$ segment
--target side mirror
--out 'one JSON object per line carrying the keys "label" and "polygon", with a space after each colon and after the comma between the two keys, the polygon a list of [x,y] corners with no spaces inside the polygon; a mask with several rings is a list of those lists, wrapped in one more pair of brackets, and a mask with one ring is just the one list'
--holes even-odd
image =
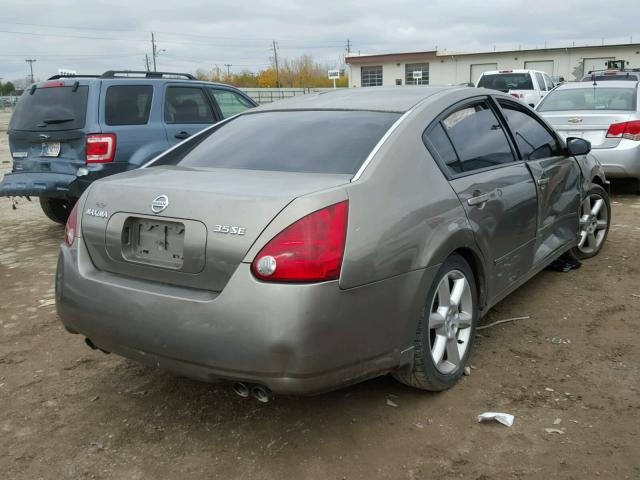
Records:
{"label": "side mirror", "polygon": [[590,142],[581,138],[570,137],[566,139],[567,145],[567,151],[570,156],[575,156],[584,155],[588,154],[591,150],[591,146]]}

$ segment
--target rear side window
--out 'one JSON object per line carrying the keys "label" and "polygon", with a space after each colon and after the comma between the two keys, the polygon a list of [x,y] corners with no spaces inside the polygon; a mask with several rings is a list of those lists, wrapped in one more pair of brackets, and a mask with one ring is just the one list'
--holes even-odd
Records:
{"label": "rear side window", "polygon": [[227,118],[242,112],[250,108],[254,107],[254,105],[238,93],[226,90],[214,89],[210,89],[211,92],[221,111],[223,118]]}
{"label": "rear side window", "polygon": [[458,173],[462,173],[462,166],[452,145],[444,130],[443,125],[439,123],[423,135],[423,140],[429,149],[453,172]]}
{"label": "rear side window", "polygon": [[162,158],[153,165],[172,163],[183,166],[318,173],[355,174],[380,139],[401,115],[396,113],[361,111],[284,111],[252,113],[241,115],[219,126],[182,158],[168,158],[163,162]]}
{"label": "rear side window", "polygon": [[499,101],[510,128],[514,135],[518,149],[525,160],[532,160],[550,157],[561,154],[560,146],[554,136],[537,120],[520,108],[508,102]]}
{"label": "rear side window", "polygon": [[85,127],[88,94],[89,86],[80,86],[74,91],[73,86],[63,87],[36,88],[33,94],[28,90],[20,97],[10,123],[10,130],[36,131],[42,132],[80,129]]}
{"label": "rear side window", "polygon": [[110,86],[107,90],[105,101],[105,120],[108,125],[142,125],[148,123],[151,106],[153,91],[153,87],[149,85],[120,85],[116,86]]}
{"label": "rear side window", "polygon": [[557,89],[547,95],[536,110],[540,112],[553,111],[601,110],[619,110],[632,111],[636,109],[636,94],[637,90],[634,85],[634,88],[615,87],[591,88],[577,88]]}
{"label": "rear side window", "polygon": [[[485,100],[475,104],[466,106],[450,114],[439,123],[450,140],[459,162],[457,166],[452,160],[450,152],[440,159],[446,164],[452,173],[468,172],[484,168],[497,166],[514,161],[514,157],[506,136],[499,121]],[[429,137],[429,143],[434,144],[445,142],[442,136],[439,141],[437,132],[434,138]],[[446,147],[439,147],[439,151],[447,151]],[[433,131],[437,131],[437,126]]]}
{"label": "rear side window", "polygon": [[532,90],[534,89],[531,77],[529,73],[503,73],[499,74],[486,74],[481,77],[478,83],[478,87],[488,88],[505,92],[512,90]]}
{"label": "rear side window", "polygon": [[166,93],[164,107],[164,118],[166,123],[213,123],[214,119],[212,111],[204,92],[201,88],[193,87],[168,87]]}

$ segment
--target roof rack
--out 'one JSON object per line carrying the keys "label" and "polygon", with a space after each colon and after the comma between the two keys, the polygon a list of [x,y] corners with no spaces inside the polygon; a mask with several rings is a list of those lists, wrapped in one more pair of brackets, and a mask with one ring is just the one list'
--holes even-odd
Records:
{"label": "roof rack", "polygon": [[188,73],[168,72],[155,72],[145,71],[123,70],[110,70],[97,77],[100,78],[125,78],[129,77],[134,78],[138,78],[142,77],[147,78],[172,78],[181,77],[190,80],[197,80],[194,76]]}
{"label": "roof rack", "polygon": [[591,70],[587,72],[587,75],[589,75],[606,72],[613,74],[622,73],[636,73],[640,72],[640,68],[634,68],[630,69],[607,69]]}
{"label": "roof rack", "polygon": [[54,80],[64,78],[78,78],[82,77],[87,78],[98,78],[101,76],[99,75],[92,75],[72,74],[58,74],[48,78],[48,80]]}

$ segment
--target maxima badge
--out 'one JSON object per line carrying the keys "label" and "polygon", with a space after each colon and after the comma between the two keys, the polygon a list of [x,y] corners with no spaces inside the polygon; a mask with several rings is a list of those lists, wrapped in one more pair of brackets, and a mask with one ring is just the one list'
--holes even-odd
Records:
{"label": "maxima badge", "polygon": [[167,195],[158,195],[151,203],[151,210],[155,213],[159,213],[163,211],[167,208],[169,204],[169,200]]}

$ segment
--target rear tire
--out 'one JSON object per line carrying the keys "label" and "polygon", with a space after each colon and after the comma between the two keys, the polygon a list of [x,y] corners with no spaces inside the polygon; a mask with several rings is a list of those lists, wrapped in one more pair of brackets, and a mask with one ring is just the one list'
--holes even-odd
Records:
{"label": "rear tire", "polygon": [[569,250],[569,254],[576,259],[582,260],[594,257],[600,252],[604,244],[608,234],[611,218],[611,210],[609,197],[605,189],[598,185],[593,185],[584,198],[580,208],[580,223],[579,244],[575,247]]}
{"label": "rear tire", "polygon": [[75,200],[70,200],[47,197],[39,197],[41,208],[45,215],[51,220],[57,223],[66,224],[69,215],[75,203]]}
{"label": "rear tire", "polygon": [[394,377],[402,383],[415,388],[432,391],[441,391],[452,387],[462,375],[470,355],[479,314],[477,297],[477,289],[473,271],[465,259],[454,253],[441,266],[427,295],[426,302],[419,319],[414,344],[414,357],[412,365],[394,372]]}

